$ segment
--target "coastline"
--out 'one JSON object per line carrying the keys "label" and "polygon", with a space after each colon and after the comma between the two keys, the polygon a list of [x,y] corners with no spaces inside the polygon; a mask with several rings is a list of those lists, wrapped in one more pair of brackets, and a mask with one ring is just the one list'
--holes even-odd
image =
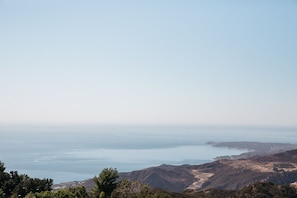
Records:
{"label": "coastline", "polygon": [[227,148],[243,149],[247,149],[249,151],[238,155],[223,156],[219,156],[215,158],[215,160],[226,159],[245,159],[258,156],[263,156],[269,154],[274,154],[290,150],[297,149],[297,144],[283,143],[276,143],[248,142],[242,141],[230,142],[213,142],[211,141],[206,143],[214,147]]}

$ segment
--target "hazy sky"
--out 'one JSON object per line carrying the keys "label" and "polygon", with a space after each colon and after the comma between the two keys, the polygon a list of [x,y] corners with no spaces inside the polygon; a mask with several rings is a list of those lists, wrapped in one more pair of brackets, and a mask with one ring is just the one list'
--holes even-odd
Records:
{"label": "hazy sky", "polygon": [[258,125],[297,126],[297,1],[293,0],[282,1],[278,0],[249,1],[173,0],[128,1],[62,0],[0,0],[0,123],[5,124],[175,124]]}

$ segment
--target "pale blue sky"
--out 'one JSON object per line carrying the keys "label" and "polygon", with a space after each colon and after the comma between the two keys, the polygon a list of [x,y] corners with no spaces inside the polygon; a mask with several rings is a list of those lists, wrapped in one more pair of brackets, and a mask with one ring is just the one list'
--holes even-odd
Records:
{"label": "pale blue sky", "polygon": [[192,0],[184,1],[165,0],[137,1],[27,0],[0,0],[0,123],[5,124],[177,124],[297,126],[297,1],[264,0],[260,1],[205,1]]}

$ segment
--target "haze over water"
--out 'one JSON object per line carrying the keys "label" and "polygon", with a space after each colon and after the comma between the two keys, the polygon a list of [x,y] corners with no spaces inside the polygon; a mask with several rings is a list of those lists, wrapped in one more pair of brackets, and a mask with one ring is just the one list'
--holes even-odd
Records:
{"label": "haze over water", "polygon": [[297,143],[297,139],[296,135],[297,129],[275,128],[229,127],[191,126],[142,126],[72,126],[56,127],[50,126],[28,127],[0,127],[0,158],[5,164],[8,170],[17,170],[30,176],[44,178],[53,178],[55,183],[88,179],[98,174],[103,168],[110,167],[116,168],[121,172],[137,170],[153,166],[157,166],[163,164],[179,165],[184,164],[199,164],[209,162],[214,158],[218,156],[241,154],[247,150],[241,150],[210,147],[212,146],[205,144],[210,141],[246,141],[269,142]]}

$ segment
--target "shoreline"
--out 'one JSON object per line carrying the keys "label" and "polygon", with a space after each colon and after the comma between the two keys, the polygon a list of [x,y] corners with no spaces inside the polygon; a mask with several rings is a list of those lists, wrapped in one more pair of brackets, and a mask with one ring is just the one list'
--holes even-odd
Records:
{"label": "shoreline", "polygon": [[272,143],[252,142],[245,141],[227,142],[215,142],[211,141],[206,143],[214,147],[224,148],[235,149],[245,149],[249,151],[238,155],[222,156],[215,157],[214,160],[229,159],[245,159],[253,157],[262,156],[269,154],[274,154],[287,151],[290,150],[297,149],[297,144],[283,143]]}

